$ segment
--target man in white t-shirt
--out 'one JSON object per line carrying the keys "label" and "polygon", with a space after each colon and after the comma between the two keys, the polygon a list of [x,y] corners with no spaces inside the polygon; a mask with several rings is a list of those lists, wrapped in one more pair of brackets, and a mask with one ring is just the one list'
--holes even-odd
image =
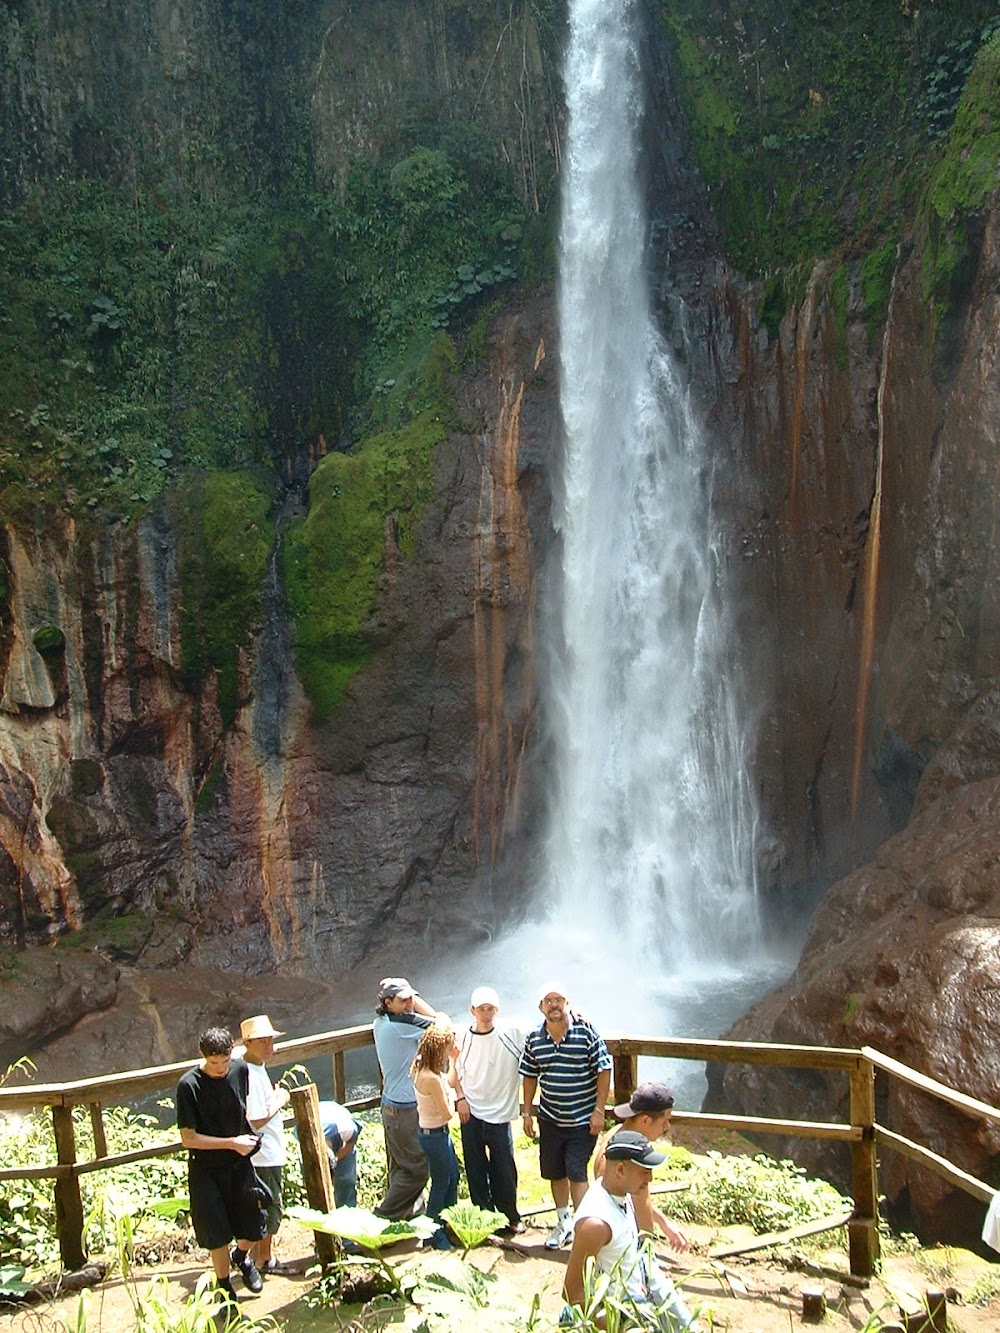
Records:
{"label": "man in white t-shirt", "polygon": [[259,1273],[264,1274],[276,1267],[272,1252],[273,1237],[277,1234],[281,1219],[282,1171],[286,1158],[284,1134],[281,1113],[290,1100],[290,1093],[283,1087],[274,1088],[266,1069],[266,1061],[273,1055],[275,1038],[284,1035],[274,1029],[267,1014],[245,1019],[241,1024],[241,1039],[245,1047],[245,1058],[249,1073],[249,1090],[247,1102],[247,1118],[261,1140],[260,1149],[254,1156],[254,1169],[271,1193],[272,1201],[264,1205],[267,1217],[267,1233],[254,1248],[254,1259]]}
{"label": "man in white t-shirt", "polygon": [[519,1028],[497,1021],[500,1004],[496,990],[483,985],[472,992],[470,1010],[473,1022],[456,1033],[455,1088],[466,1172],[471,1201],[483,1209],[494,1209],[506,1215],[508,1222],[497,1234],[510,1237],[525,1231],[517,1207],[517,1174],[510,1121],[518,1116],[519,1066],[525,1035]]}

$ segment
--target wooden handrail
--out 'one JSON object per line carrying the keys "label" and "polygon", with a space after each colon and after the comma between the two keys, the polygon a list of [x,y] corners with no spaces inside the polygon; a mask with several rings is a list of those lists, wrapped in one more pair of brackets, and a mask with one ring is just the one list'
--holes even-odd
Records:
{"label": "wooden handrail", "polygon": [[863,1047],[861,1053],[873,1066],[926,1093],[973,1115],[1000,1122],[1000,1109],[964,1094],[885,1055],[873,1048]]}
{"label": "wooden handrail", "polygon": [[861,1141],[863,1130],[859,1127],[835,1123],[800,1121],[712,1113],[684,1112],[674,1110],[671,1118],[673,1124],[733,1129],[749,1133],[788,1135],[806,1138],[819,1138],[847,1142]]}
{"label": "wooden handrail", "polygon": [[930,1168],[976,1198],[988,1204],[992,1200],[995,1190],[941,1156],[880,1125],[876,1125],[878,1139],[910,1158]]}
{"label": "wooden handrail", "polygon": [[610,1053],[632,1054],[650,1057],[676,1058],[717,1063],[766,1064],[779,1067],[849,1070],[855,1066],[859,1053],[858,1049],[783,1044],[692,1039],[621,1036],[605,1037]]}
{"label": "wooden handrail", "polygon": [[[195,1062],[193,1058],[183,1062],[62,1083],[0,1088],[0,1114],[44,1106],[72,1106],[90,1103],[120,1104],[175,1085]],[[373,1044],[371,1023],[303,1038],[276,1043],[273,1064],[285,1065],[351,1049],[359,1049]]]}
{"label": "wooden handrail", "polygon": [[[650,1057],[844,1071],[850,1082],[850,1124],[678,1111],[673,1116],[678,1125],[736,1129],[745,1133],[826,1139],[848,1143],[851,1151],[854,1210],[848,1223],[851,1271],[869,1277],[878,1259],[876,1143],[882,1142],[933,1170],[981,1201],[990,1201],[996,1191],[944,1158],[874,1122],[874,1076],[877,1069],[974,1116],[1000,1123],[998,1108],[961,1093],[869,1047],[858,1049],[733,1041],[651,1037],[616,1034],[605,1039],[613,1058],[616,1100],[628,1100],[637,1083],[638,1057]],[[0,1169],[0,1180],[52,1178],[55,1187],[60,1248],[65,1266],[78,1267],[83,1263],[82,1212],[79,1190],[80,1175],[182,1150],[179,1142],[108,1156],[103,1130],[102,1105],[124,1103],[173,1086],[195,1061],[191,1061],[56,1084],[0,1088],[0,1114],[44,1108],[52,1109],[58,1161],[50,1165]],[[273,1065],[284,1066],[332,1054],[335,1095],[344,1102],[346,1083],[344,1052],[373,1046],[371,1023],[276,1043]],[[72,1108],[88,1105],[97,1153],[92,1161],[77,1162]],[[376,1105],[378,1099],[369,1097],[346,1102],[356,1110]]]}

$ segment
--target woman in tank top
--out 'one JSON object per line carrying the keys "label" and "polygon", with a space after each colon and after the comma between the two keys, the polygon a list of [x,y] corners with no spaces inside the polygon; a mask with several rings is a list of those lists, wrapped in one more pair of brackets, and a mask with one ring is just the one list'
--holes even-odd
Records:
{"label": "woman in tank top", "polygon": [[[430,1171],[430,1186],[426,1207],[426,1214],[440,1223],[441,1210],[456,1203],[460,1170],[448,1127],[455,1110],[448,1077],[454,1046],[454,1032],[451,1023],[440,1017],[423,1033],[410,1072],[416,1094],[419,1126],[418,1139]],[[430,1243],[436,1249],[451,1249],[451,1244],[442,1225],[431,1238]]]}

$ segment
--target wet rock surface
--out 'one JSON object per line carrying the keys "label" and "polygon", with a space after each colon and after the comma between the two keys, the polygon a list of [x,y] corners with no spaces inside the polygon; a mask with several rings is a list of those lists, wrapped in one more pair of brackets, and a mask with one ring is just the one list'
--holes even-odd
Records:
{"label": "wet rock surface", "polygon": [[[64,1030],[58,958],[71,935],[133,969],[185,966],[228,974],[340,977],[364,960],[405,947],[414,959],[446,933],[455,945],[480,939],[516,908],[522,877],[518,865],[537,806],[526,759],[535,720],[534,629],[537,572],[548,541],[549,465],[555,438],[554,374],[550,373],[551,300],[546,294],[498,320],[482,370],[457,386],[462,424],[435,450],[433,495],[421,516],[415,556],[403,559],[388,532],[369,660],[328,722],[317,721],[296,677],[288,622],[264,626],[259,663],[244,661],[236,682],[237,714],[225,725],[214,672],[193,683],[182,654],[180,560],[168,508],[137,529],[83,533],[58,514],[29,534],[6,532],[11,608],[29,641],[43,619],[61,632],[59,658],[43,663],[51,693],[28,702],[7,694],[0,719],[0,847],[4,942],[16,947],[60,943],[35,955],[38,974],[51,967],[54,1007],[49,1017],[19,1029],[22,1055]],[[79,995],[77,1020],[108,1003]],[[0,988],[0,1014],[19,1004],[14,988]],[[206,1006],[212,1008],[225,985],[208,982]]]}
{"label": "wet rock surface", "polygon": [[[733,1039],[873,1048],[969,1095],[996,1105],[1000,1086],[1000,884],[996,829],[1000,806],[1000,780],[993,778],[952,790],[921,812],[906,830],[886,842],[869,863],[831,888],[815,914],[801,961],[789,981],[758,1004],[725,1035]],[[879,1123],[952,1160],[960,1168],[989,1183],[1000,1146],[1000,1127],[963,1113],[897,1081],[879,1076],[876,1113]],[[709,1110],[724,1105],[741,1113],[823,1120],[850,1118],[845,1075],[716,1066],[710,1073]],[[982,1225],[982,1209],[942,1178],[885,1147],[881,1180],[894,1219],[923,1236],[975,1243]],[[846,1152],[818,1141],[767,1139],[766,1147],[844,1183],[848,1180]]]}

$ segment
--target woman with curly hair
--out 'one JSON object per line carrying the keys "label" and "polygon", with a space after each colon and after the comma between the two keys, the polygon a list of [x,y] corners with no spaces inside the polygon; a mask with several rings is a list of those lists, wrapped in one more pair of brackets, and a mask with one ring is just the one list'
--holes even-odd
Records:
{"label": "woman with curly hair", "polygon": [[454,1107],[448,1076],[455,1043],[453,1027],[443,1016],[438,1016],[432,1026],[426,1029],[420,1040],[410,1074],[416,1092],[419,1124],[418,1139],[430,1173],[430,1186],[425,1213],[440,1224],[430,1241],[432,1247],[443,1250],[453,1248],[441,1222],[441,1210],[456,1203],[460,1169],[449,1130]]}

